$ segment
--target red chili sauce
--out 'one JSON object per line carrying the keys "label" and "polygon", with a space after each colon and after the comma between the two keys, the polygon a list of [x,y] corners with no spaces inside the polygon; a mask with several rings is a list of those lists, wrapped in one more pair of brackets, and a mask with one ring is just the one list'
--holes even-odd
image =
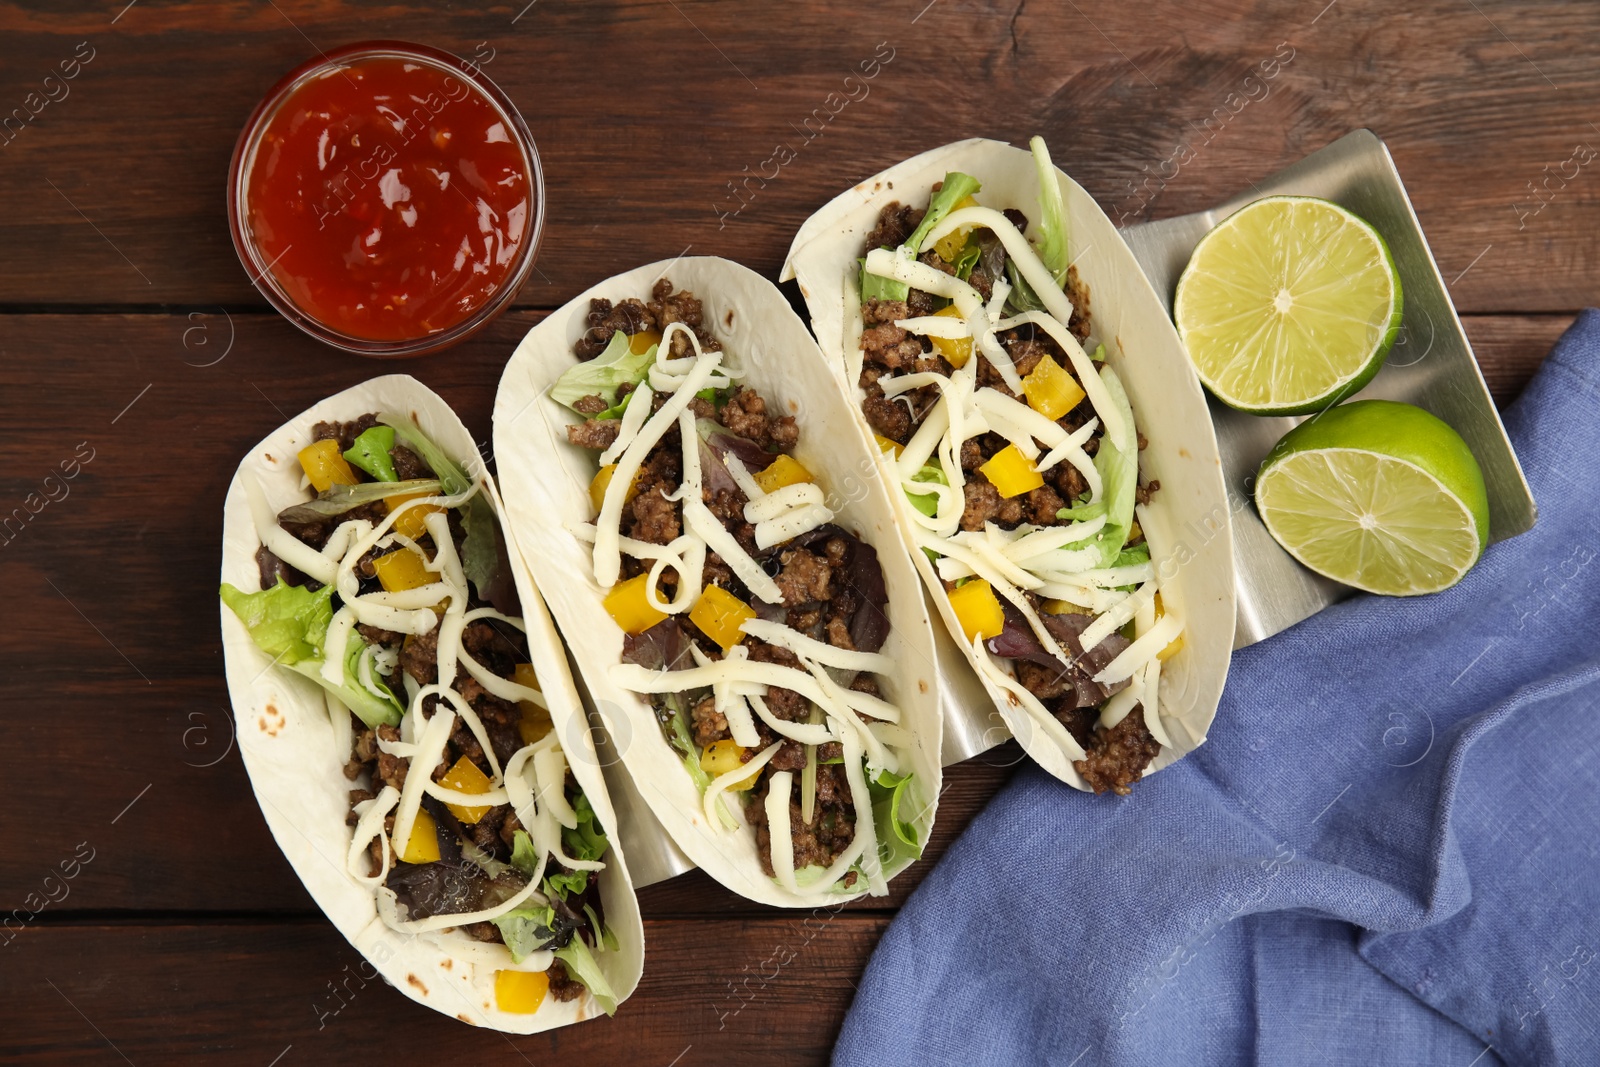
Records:
{"label": "red chili sauce", "polygon": [[424,337],[462,322],[485,304],[513,268],[527,234],[532,205],[529,166],[511,124],[496,105],[466,79],[444,68],[411,59],[371,58],[335,70],[302,84],[282,103],[265,128],[247,180],[247,225],[261,256],[292,301],[308,315],[335,331],[363,340],[390,341]]}

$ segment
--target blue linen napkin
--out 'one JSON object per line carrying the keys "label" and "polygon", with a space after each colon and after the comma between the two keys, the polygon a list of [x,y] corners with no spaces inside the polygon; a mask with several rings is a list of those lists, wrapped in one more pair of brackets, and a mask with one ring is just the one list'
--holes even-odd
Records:
{"label": "blue linen napkin", "polygon": [[1581,314],[1505,419],[1541,511],[1535,530],[1492,547],[1459,586],[1418,600],[1357,597],[1238,654],[1208,743],[1121,798],[1080,794],[1030,767],[995,798],[913,895],[876,949],[834,1053],[837,1064],[1274,1064],[1600,1064],[1600,383],[1600,310]]}

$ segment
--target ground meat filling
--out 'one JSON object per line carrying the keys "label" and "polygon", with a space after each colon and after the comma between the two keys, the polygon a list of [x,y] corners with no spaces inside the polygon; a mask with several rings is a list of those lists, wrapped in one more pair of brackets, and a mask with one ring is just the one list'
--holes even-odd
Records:
{"label": "ground meat filling", "polygon": [[[825,527],[758,553],[752,525],[744,520],[745,494],[704,477],[701,499],[745,550],[764,563],[780,589],[783,621],[802,633],[842,648],[857,648],[858,618],[865,602],[852,568],[861,543],[838,527]],[[713,401],[698,396],[689,405],[699,419],[714,422],[738,442],[733,450],[752,473],[795,447],[800,436],[797,421],[755,390],[738,384],[718,392]],[[841,758],[839,744],[818,746],[817,789],[812,821],[802,822],[799,802],[791,802],[791,826],[796,868],[830,865],[854,841],[854,808],[842,765],[822,761]],[[674,499],[681,484],[682,446],[679,429],[672,427],[643,459],[633,498],[621,512],[620,534],[639,541],[666,545],[683,533],[681,502]],[[574,346],[580,360],[599,354],[617,330],[630,334],[680,321],[692,329],[704,350],[720,350],[705,331],[702,302],[690,292],[676,292],[665,278],[653,289],[651,301],[592,301],[588,334]],[[709,690],[657,698],[656,711],[667,730],[678,715],[673,702],[682,700],[683,725],[698,752],[731,737],[728,722]],[[765,872],[772,875],[765,801],[772,771],[804,771],[808,758],[806,746],[785,741],[748,793],[747,805]],[[615,441],[616,421],[594,419],[609,407],[602,396],[582,398],[575,407],[587,420],[567,427],[570,442],[601,451]],[[688,641],[712,660],[724,655],[722,648],[681,614],[657,625],[669,631],[660,641],[628,643],[643,657],[663,655],[662,647]],[[784,721],[809,722],[815,708],[800,692],[770,686],[764,698],[772,715]],[[763,607],[716,552],[707,552],[702,583],[719,586],[758,610]],[[751,660],[798,668],[799,658],[784,648],[747,637],[742,644]],[[744,750],[746,761],[782,738],[757,719],[758,746]],[[878,696],[879,682],[869,675],[856,675],[849,687]],[[647,570],[647,564],[625,554],[621,574],[630,578]],[[897,225],[900,241],[916,226],[922,212],[909,211]],[[671,596],[679,579],[670,569],[662,576],[660,594]],[[905,303],[881,309],[891,332],[893,317],[906,317]],[[675,357],[692,353],[686,339],[678,337],[672,346]],[[920,342],[907,348],[909,359],[922,358]],[[879,635],[866,651],[882,647]],[[656,405],[666,403],[667,394],[657,394]],[[906,419],[904,406],[891,404]]]}
{"label": "ground meat filling", "polygon": [[[659,333],[672,323],[679,322],[690,328],[704,350],[720,351],[720,344],[705,330],[702,302],[689,291],[675,292],[667,279],[663,278],[653,287],[651,300],[647,303],[632,297],[614,305],[609,299],[592,298],[585,335],[573,346],[579,360],[586,361],[601,355],[617,331],[629,336],[645,332]],[[671,354],[675,357],[681,356],[692,349],[687,339],[678,336],[673,341]]]}
{"label": "ground meat filling", "polygon": [[[406,906],[409,918],[474,911],[493,906],[522,889],[524,879],[510,871],[491,879],[482,867],[462,858],[462,843],[470,843],[494,861],[509,862],[520,823],[509,804],[492,807],[475,823],[465,824],[430,797],[423,804],[437,823],[440,861],[416,865],[393,860],[387,883]],[[400,728],[385,723],[372,730],[352,714],[352,747],[343,772],[351,784],[347,822],[353,826],[359,818],[353,809],[386,786],[404,789],[410,759],[385,752],[378,742],[400,743]],[[525,743],[520,733],[523,713],[520,705],[493,696],[460,666],[451,685],[477,714],[501,767]],[[423,686],[438,682],[438,629],[417,636],[357,623],[356,631],[365,643],[397,653],[398,669],[387,681],[403,699],[403,675]],[[461,644],[476,661],[499,677],[510,677],[519,663],[529,662],[526,641],[518,629],[482,619],[466,625]],[[388,513],[381,500],[327,519],[288,508],[278,523],[293,536],[319,551],[340,522],[358,518],[380,523]],[[494,770],[481,742],[463,720],[457,722],[434,776],[437,780],[463,758],[487,775]],[[346,451],[360,434],[379,424],[376,413],[348,421],[316,423],[312,431],[313,440],[335,440]],[[389,453],[399,480],[434,478],[434,471],[412,450],[397,443]],[[293,584],[317,585],[264,549],[257,556],[265,589],[281,574]],[[585,991],[557,961],[550,970],[551,992],[559,999],[573,999]],[[492,922],[464,926],[463,931],[479,941],[502,942],[500,931]],[[381,842],[374,840],[369,873],[375,876],[382,869]],[[454,512],[449,523],[458,555],[465,535]],[[430,555],[435,552],[431,534],[422,534],[417,543]],[[426,718],[438,709],[438,698],[429,698],[421,711]],[[474,595],[467,608],[490,606]],[[357,565],[371,579],[367,558]],[[393,831],[393,814],[389,816],[384,830]],[[376,548],[369,557],[393,550]],[[551,873],[563,869],[552,862]]]}
{"label": "ground meat filling", "polygon": [[[932,387],[910,391],[894,399],[885,397],[880,378],[915,371],[949,375],[953,369],[929,340],[895,325],[896,320],[935,313],[946,301],[912,288],[904,300],[866,300],[862,307],[861,412],[876,434],[901,444],[907,444],[938,395]],[[1104,692],[1069,673],[1020,659],[1015,661],[1018,681],[1066,721],[1089,755],[1076,765],[1094,790],[1125,793],[1160,747],[1149,734],[1138,707],[1112,730],[1096,730],[1097,710],[1079,705],[1091,699],[1105,700]],[[1064,461],[1044,472],[1045,486],[1006,499],[979,468],[1010,443],[992,432],[962,442],[959,459],[964,473],[962,531],[982,531],[989,522],[1009,530],[1026,523],[1038,526],[1060,525],[1058,512],[1083,496],[1088,487],[1080,472]],[[1053,338],[1027,323],[997,335],[1022,377],[1048,356],[1076,380],[1072,362]],[[883,207],[863,250],[900,247],[920,223],[925,211],[895,202]],[[968,280],[987,300],[996,279],[1005,275],[1004,246],[979,231],[980,258]],[[1074,267],[1069,267],[1064,288],[1075,309],[1066,328],[1082,344],[1090,339],[1090,295]],[[975,352],[978,385],[1020,400],[989,361]],[[1087,397],[1057,421],[1070,434],[1096,416]],[[929,249],[918,260],[955,275],[956,267]],[[797,587],[807,574],[802,566],[790,577],[787,565],[777,581],[786,590]],[[1147,504],[1160,485],[1154,481],[1136,487],[1136,502]],[[1024,214],[1009,208],[1002,213],[1021,231],[1029,224]],[[1092,457],[1099,447],[1098,434],[1083,446]],[[1131,548],[1144,540],[1141,532],[1128,542]]]}
{"label": "ground meat filling", "polygon": [[1107,730],[1095,729],[1098,712],[1091,708],[1057,715],[1085,748],[1086,758],[1074,762],[1074,767],[1096,794],[1110,791],[1118,795],[1128,795],[1134,782],[1138,781],[1161,747],[1145,726],[1142,706],[1136,704],[1116,726]]}

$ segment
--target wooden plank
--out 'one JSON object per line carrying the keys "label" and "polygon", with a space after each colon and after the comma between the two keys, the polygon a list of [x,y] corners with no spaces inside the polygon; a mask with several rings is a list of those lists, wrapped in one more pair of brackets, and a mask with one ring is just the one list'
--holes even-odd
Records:
{"label": "wooden plank", "polygon": [[1468,315],[1463,317],[1463,324],[1488,386],[1498,406],[1504,407],[1519,394],[1547,355],[1551,347],[1574,320],[1573,315],[1522,316]]}
{"label": "wooden plank", "polygon": [[363,982],[362,958],[330,927],[320,924],[161,925],[70,925],[28,931],[4,948],[0,996],[11,1024],[0,1028],[0,1059],[9,1064],[105,1064],[119,1062],[177,1064],[241,1063],[293,1067],[297,1064],[371,1062],[399,1050],[405,1063],[638,1063],[658,1066],[738,1063],[746,1065],[825,1063],[857,978],[888,919],[823,911],[779,919],[646,922],[647,968],[641,985],[615,1018],[594,1020],[543,1035],[514,1037],[475,1028],[414,1004],[377,980]]}
{"label": "wooden plank", "polygon": [[[1593,176],[1600,75],[1579,45],[1600,31],[1600,7],[1557,2],[1429,0],[1400,9],[1379,0],[1345,0],[1318,13],[1297,0],[1268,0],[1236,14],[1172,0],[1088,12],[1075,5],[902,1],[867,16],[843,0],[764,8],[757,19],[733,2],[494,5],[474,11],[308,0],[228,11],[192,1],[164,3],[89,5],[47,14],[6,8],[0,44],[0,117],[25,104],[39,115],[0,138],[0,201],[19,207],[0,216],[0,304],[261,304],[233,257],[223,214],[224,176],[237,129],[266,87],[321,45],[396,35],[486,57],[485,68],[521,106],[543,150],[550,216],[538,273],[520,300],[547,308],[605,274],[687,252],[728,255],[771,275],[797,225],[823,200],[886,164],[953,138],[982,134],[1017,140],[1039,131],[1054,142],[1060,160],[1114,215],[1132,221],[1205,207],[1358,126],[1371,126],[1388,140],[1458,305],[1473,311],[1572,311],[1590,301],[1600,282],[1600,184]],[[45,103],[43,78],[79,53],[93,57]]]}

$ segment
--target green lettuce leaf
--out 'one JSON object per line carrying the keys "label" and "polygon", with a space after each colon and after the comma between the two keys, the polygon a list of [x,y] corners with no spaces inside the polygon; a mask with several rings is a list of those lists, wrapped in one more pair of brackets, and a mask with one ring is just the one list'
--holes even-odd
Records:
{"label": "green lettuce leaf", "polygon": [[598,861],[608,849],[608,840],[598,824],[595,813],[586,795],[580,791],[571,803],[577,818],[577,828],[562,830],[562,841],[568,855],[577,860]]}
{"label": "green lettuce leaf", "polygon": [[464,533],[460,556],[464,574],[475,587],[480,598],[489,599],[490,590],[497,578],[500,567],[499,544],[499,525],[493,509],[485,494],[480,493],[467,502],[463,509],[462,521]]}
{"label": "green lettuce leaf", "polygon": [[[546,896],[558,896],[565,900],[569,894],[581,893],[588,885],[589,871],[566,871],[558,869],[546,876],[541,887]],[[525,875],[531,878],[537,870],[540,854],[527,831],[520,829],[514,832],[511,865]]]}
{"label": "green lettuce leaf", "polygon": [[532,877],[537,869],[539,858],[539,851],[532,841],[531,836],[526,830],[519,829],[514,832],[511,865],[528,877]]}
{"label": "green lettuce leaf", "polygon": [[1034,136],[1030,142],[1036,168],[1040,194],[1039,240],[1036,246],[1043,264],[1050,272],[1058,287],[1065,284],[1068,265],[1066,215],[1058,178],[1046,145],[1042,137]]}
{"label": "green lettuce leaf", "polygon": [[861,279],[861,299],[863,306],[873,300],[886,301],[905,301],[909,294],[909,286],[903,282],[869,273],[865,268],[865,259],[858,259]]}
{"label": "green lettuce leaf", "polygon": [[710,777],[700,764],[700,754],[692,739],[689,729],[685,701],[682,694],[666,694],[665,703],[672,713],[672,718],[666,723],[670,731],[669,743],[683,755],[683,765],[702,795],[710,783]]}
{"label": "green lettuce leaf", "polygon": [[1132,524],[1138,473],[1137,441],[1132,410],[1120,380],[1113,369],[1108,366],[1102,369],[1100,375],[1113,404],[1118,409],[1127,428],[1127,447],[1120,447],[1107,435],[1103,435],[1095,459],[1095,465],[1102,479],[1107,520],[1094,540],[1101,552],[1102,566],[1112,566],[1117,559],[1127,539]]}
{"label": "green lettuce leaf", "polygon": [[1060,509],[1057,513],[1058,519],[1080,522],[1089,521],[1105,514],[1107,509],[1106,502],[1104,500],[1094,503],[1085,503]]}
{"label": "green lettuce leaf", "polygon": [[903,857],[920,858],[922,849],[914,824],[901,818],[901,806],[914,775],[909,773],[901,775],[883,771],[868,783],[868,791],[872,798],[873,816],[879,846],[880,858],[885,867],[889,867]]}
{"label": "green lettuce leaf", "polygon": [[[1050,272],[1058,287],[1065,285],[1069,262],[1067,248],[1066,216],[1058,179],[1046,146],[1042,138],[1035,136],[1030,142],[1036,167],[1040,192],[1040,216],[1036,230],[1037,239],[1032,243],[1043,264]],[[1017,267],[1015,260],[1007,260],[1007,273],[1013,287],[1007,299],[1007,306],[1015,312],[1045,310],[1044,305]]]}
{"label": "green lettuce leaf", "polygon": [[[922,467],[912,478],[912,482],[933,483],[949,486],[949,480],[938,463],[930,462]],[[907,491],[907,498],[915,509],[926,516],[933,516],[937,509],[937,498],[931,493],[915,493]]]}
{"label": "green lettuce leaf", "polygon": [[[480,492],[460,508],[464,535],[460,552],[463,571],[481,598],[489,599],[488,593],[498,577],[500,566],[498,521],[486,493]],[[407,417],[384,414],[379,417],[381,423],[398,431],[434,471],[445,494],[456,495],[470,489],[474,482],[467,472],[425,435],[415,421]]]}
{"label": "green lettuce leaf", "polygon": [[599,931],[599,947],[608,951],[617,951],[620,943],[616,935],[610,928],[603,926],[593,907],[588,904],[583,904],[583,911],[589,920],[591,930]]}
{"label": "green lettuce leaf", "polygon": [[565,900],[569,895],[582,893],[588,884],[589,871],[561,871],[550,875],[544,880],[543,889],[547,896],[557,896]]}
{"label": "green lettuce leaf", "polygon": [[575,935],[567,945],[556,950],[555,956],[565,964],[570,975],[585,986],[608,1015],[614,1015],[617,1007],[616,996],[588,947],[580,936]]}
{"label": "green lettuce leaf", "polygon": [[1148,542],[1141,542],[1140,544],[1123,548],[1111,565],[1117,567],[1132,566],[1150,562],[1151,556]]}
{"label": "green lettuce leaf", "polygon": [[551,946],[551,942],[559,936],[558,925],[554,908],[546,906],[527,906],[510,911],[492,920],[500,931],[503,939],[515,963],[520,963],[532,953]]}
{"label": "green lettuce leaf", "polygon": [[399,433],[435,473],[445,495],[454,495],[464,492],[472,486],[472,480],[467,473],[424,433],[413,418],[384,413],[379,416],[379,423]]}
{"label": "green lettuce leaf", "polygon": [[333,485],[311,500],[288,508],[280,513],[280,520],[315,522],[324,517],[335,517],[356,508],[391,496],[438,492],[441,488],[439,481],[432,479],[416,479],[407,481],[367,482],[352,485]]}
{"label": "green lettuce leaf", "polygon": [[947,216],[958,202],[978,192],[982,184],[975,178],[961,172],[952,171],[946,174],[940,190],[931,195],[929,206],[921,222],[902,247],[909,248],[915,256],[919,254],[922,243],[935,226]]}
{"label": "green lettuce leaf", "polygon": [[221,585],[220,598],[244,623],[255,644],[278,662],[290,667],[313,658],[321,665],[321,647],[333,614],[331,605],[332,587],[327,585],[312,593],[302,586],[289,585],[281,577],[273,588],[254,593],[246,593],[227,583]]}
{"label": "green lettuce leaf", "polygon": [[221,586],[221,599],[245,624],[255,644],[281,664],[289,667],[335,695],[371,728],[398,723],[404,709],[386,685],[374,674],[378,694],[368,690],[359,683],[359,665],[367,646],[361,638],[351,633],[346,645],[344,686],[333,686],[320,674],[324,661],[323,645],[333,613],[331,605],[332,586],[325,586],[313,593],[280,580],[273,588],[248,594],[226,583]]}
{"label": "green lettuce leaf", "polygon": [[956,276],[964,281],[969,280],[974,269],[979,260],[982,250],[977,240],[969,239],[962,249],[953,265],[956,271]]}
{"label": "green lettuce leaf", "polygon": [[382,482],[391,483],[398,481],[398,476],[393,465],[390,449],[394,448],[395,432],[393,427],[380,425],[367,429],[355,439],[351,448],[343,453],[343,457],[350,463]]}
{"label": "green lettuce leaf", "polygon": [[[979,191],[982,185],[976,179],[961,172],[948,172],[940,190],[932,194],[929,206],[919,226],[901,247],[910,250],[915,258],[924,238],[953,208],[960,200]],[[861,297],[863,304],[872,300],[905,301],[909,294],[909,287],[906,283],[867,273],[864,260],[859,261],[861,276]],[[960,276],[964,279],[968,277],[977,259],[976,242],[971,242],[968,247],[973,249],[972,260]]]}
{"label": "green lettuce leaf", "polygon": [[623,383],[636,384],[644,379],[656,357],[656,346],[652,346],[643,353],[636,354],[631,351],[631,338],[619,330],[613,334],[606,348],[594,359],[576,364],[563,373],[551,387],[549,395],[554,401],[570,408],[584,396],[600,395],[609,405],[616,405],[616,388]]}

